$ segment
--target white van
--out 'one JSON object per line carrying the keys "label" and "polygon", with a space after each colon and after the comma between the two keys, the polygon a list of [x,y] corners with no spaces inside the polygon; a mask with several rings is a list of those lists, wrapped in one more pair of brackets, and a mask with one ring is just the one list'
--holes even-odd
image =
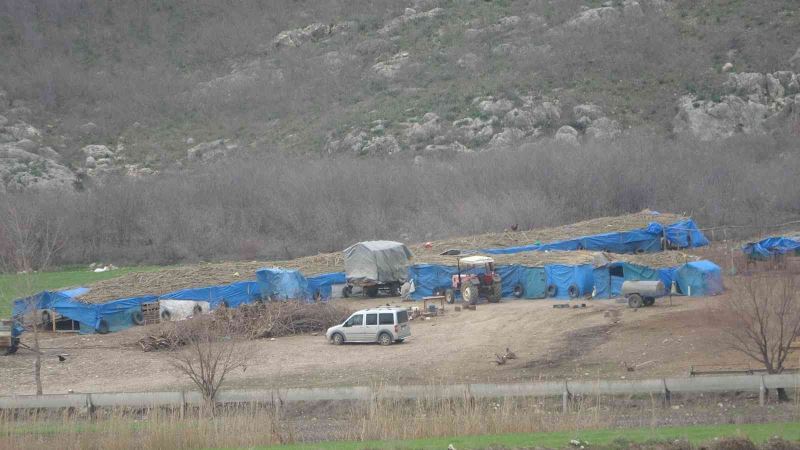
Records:
{"label": "white van", "polygon": [[326,337],[332,344],[339,345],[346,342],[377,342],[383,345],[389,345],[395,342],[401,342],[411,334],[407,310],[402,308],[394,308],[385,307],[361,310],[354,313],[342,324],[329,328],[326,333]]}

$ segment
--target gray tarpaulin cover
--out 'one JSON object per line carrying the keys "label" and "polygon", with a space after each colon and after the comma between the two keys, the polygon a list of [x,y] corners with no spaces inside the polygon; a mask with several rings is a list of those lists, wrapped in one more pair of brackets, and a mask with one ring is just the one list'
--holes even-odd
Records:
{"label": "gray tarpaulin cover", "polygon": [[354,284],[364,284],[381,283],[406,280],[410,260],[413,256],[409,249],[402,243],[390,241],[365,241],[353,245],[344,251],[344,261],[346,276],[349,283]]}

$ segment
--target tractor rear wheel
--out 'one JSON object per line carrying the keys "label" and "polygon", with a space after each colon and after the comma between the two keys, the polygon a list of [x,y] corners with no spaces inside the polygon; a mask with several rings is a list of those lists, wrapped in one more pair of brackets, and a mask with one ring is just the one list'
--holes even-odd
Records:
{"label": "tractor rear wheel", "polygon": [[477,303],[478,298],[479,294],[477,287],[471,284],[465,284],[461,286],[462,303],[467,304],[473,304]]}
{"label": "tractor rear wheel", "polygon": [[488,301],[491,303],[499,303],[501,299],[502,295],[502,286],[500,282],[494,282],[491,287],[491,291],[488,297]]}

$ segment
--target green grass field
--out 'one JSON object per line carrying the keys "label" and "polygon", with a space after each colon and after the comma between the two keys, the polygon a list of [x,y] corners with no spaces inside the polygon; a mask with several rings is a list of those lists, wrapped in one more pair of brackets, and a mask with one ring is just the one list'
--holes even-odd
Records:
{"label": "green grass field", "polygon": [[446,449],[450,443],[458,450],[471,449],[483,449],[491,447],[522,448],[544,447],[549,448],[563,448],[570,447],[570,440],[575,439],[587,442],[591,446],[600,446],[612,444],[616,440],[638,443],[650,441],[671,441],[684,438],[694,445],[725,437],[746,437],[756,443],[761,443],[776,435],[786,440],[795,441],[800,440],[800,423],[767,423],[765,424],[717,425],[706,425],[675,427],[593,430],[569,432],[528,433],[496,435],[467,436],[399,441],[339,442],[334,441],[317,443],[266,447],[260,448],[272,450],[309,450],[313,449],[336,450],[381,449],[434,449],[439,450]]}
{"label": "green grass field", "polygon": [[134,272],[159,270],[159,267],[149,266],[135,267],[121,268],[112,271],[97,273],[92,272],[85,268],[77,269],[73,268],[48,272],[41,272],[26,274],[0,274],[0,317],[10,317],[13,300],[33,294],[41,291],[83,286],[90,283],[117,277]]}

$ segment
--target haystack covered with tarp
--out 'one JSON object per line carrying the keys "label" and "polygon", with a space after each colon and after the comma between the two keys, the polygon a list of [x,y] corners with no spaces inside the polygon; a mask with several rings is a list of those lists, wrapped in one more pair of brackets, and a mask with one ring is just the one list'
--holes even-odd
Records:
{"label": "haystack covered with tarp", "polygon": [[402,243],[391,241],[365,241],[353,245],[344,250],[344,261],[345,271],[348,283],[359,285],[364,285],[402,281],[406,279],[409,264],[413,255],[409,249]]}
{"label": "haystack covered with tarp", "polygon": [[744,245],[742,249],[745,254],[752,259],[759,259],[764,260],[775,256],[784,255],[789,255],[800,256],[800,236],[792,236],[788,237],[780,236],[771,237],[755,242]]}

